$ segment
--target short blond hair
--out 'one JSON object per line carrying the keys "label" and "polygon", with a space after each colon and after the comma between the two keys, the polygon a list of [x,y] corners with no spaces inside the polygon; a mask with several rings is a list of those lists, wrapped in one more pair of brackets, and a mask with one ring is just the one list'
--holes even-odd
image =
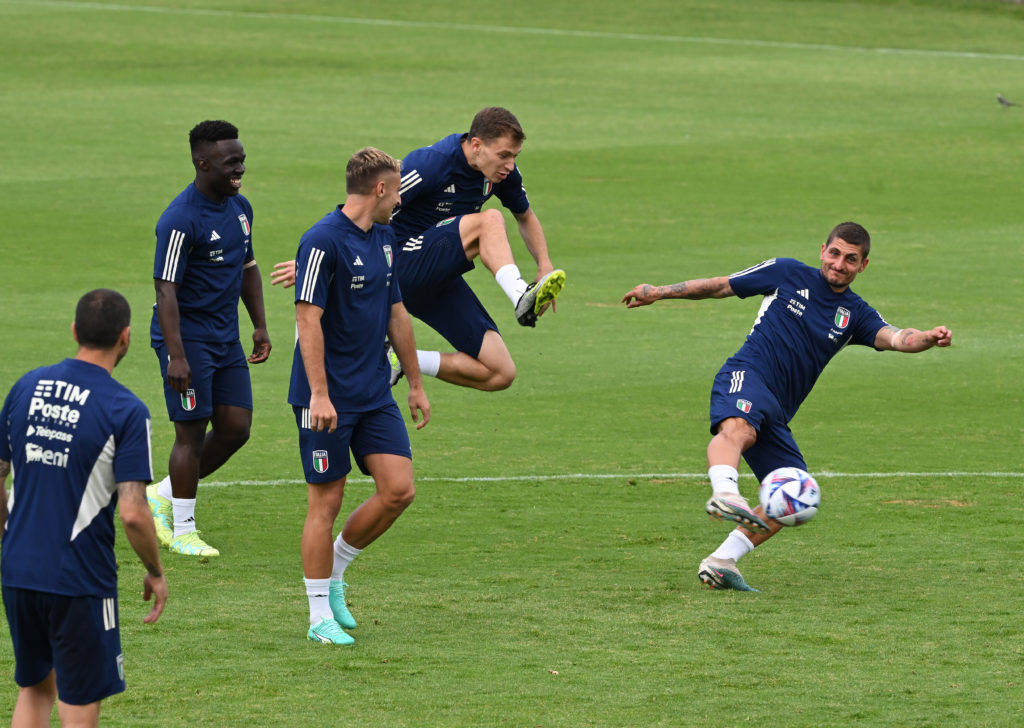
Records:
{"label": "short blond hair", "polygon": [[389,172],[401,173],[401,162],[381,150],[371,147],[365,147],[353,155],[348,162],[346,168],[346,191],[350,194],[369,194],[381,176]]}

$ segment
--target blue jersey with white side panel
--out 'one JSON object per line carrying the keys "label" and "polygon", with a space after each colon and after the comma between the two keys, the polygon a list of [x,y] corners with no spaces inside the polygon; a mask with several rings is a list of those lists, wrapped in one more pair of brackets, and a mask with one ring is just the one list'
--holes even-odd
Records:
{"label": "blue jersey with white side panel", "polygon": [[877,332],[887,324],[880,314],[849,288],[838,294],[828,285],[820,270],[793,259],[778,257],[729,276],[729,283],[739,298],[762,295],[764,299],[753,326],[740,350],[726,361],[723,369],[756,371],[774,394],[790,420],[809,393],[827,363],[847,344],[873,346]]}
{"label": "blue jersey with white side panel", "polygon": [[0,558],[0,577],[4,585],[68,596],[117,597],[117,568],[114,551],[114,511],[117,501],[116,483],[152,480],[149,413],[145,405],[103,367],[75,359],[67,359],[60,363],[34,370],[20,378],[6,398],[0,417],[0,458],[12,463],[13,489]]}

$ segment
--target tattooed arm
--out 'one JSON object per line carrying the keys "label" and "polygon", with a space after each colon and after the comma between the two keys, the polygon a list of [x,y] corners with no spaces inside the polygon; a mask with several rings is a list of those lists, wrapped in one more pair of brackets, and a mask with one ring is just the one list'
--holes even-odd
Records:
{"label": "tattooed arm", "polygon": [[722,298],[736,295],[730,284],[728,275],[711,278],[690,280],[671,285],[661,286],[653,286],[649,284],[641,284],[636,286],[622,298],[622,302],[626,303],[628,309],[651,304],[657,300],[668,299],[688,299],[693,300],[709,298]]}
{"label": "tattooed arm", "polygon": [[939,326],[927,331],[922,331],[912,328],[900,329],[892,325],[886,325],[877,333],[874,344],[875,348],[882,350],[891,350],[909,353],[922,352],[935,346],[942,347],[951,346],[952,332],[944,326]]}

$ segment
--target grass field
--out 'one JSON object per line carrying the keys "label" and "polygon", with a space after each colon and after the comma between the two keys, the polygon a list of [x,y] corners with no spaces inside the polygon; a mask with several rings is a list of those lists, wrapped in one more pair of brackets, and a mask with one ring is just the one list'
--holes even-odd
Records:
{"label": "grass field", "polygon": [[[141,568],[121,538],[121,608],[128,691],[105,702],[103,723],[115,726],[913,726],[1018,726],[1024,724],[1024,647],[1020,619],[1024,455],[1021,172],[1024,107],[1001,107],[996,94],[1024,103],[1024,6],[984,1],[888,2],[658,0],[496,4],[399,0],[378,7],[310,0],[136,0],[84,2],[0,0],[0,138],[4,139],[0,179],[0,393],[28,368],[73,354],[68,328],[77,296],[98,285],[123,290],[135,310],[135,346],[116,373],[154,413],[154,466],[162,478],[172,437],[148,336],[154,225],[162,209],[192,178],[186,132],[202,118],[227,118],[239,126],[248,157],[244,191],[255,208],[254,245],[263,272],[294,254],[299,235],[344,196],[343,162],[366,143],[401,155],[467,126],[482,105],[508,106],[529,135],[519,163],[555,260],[570,276],[558,310],[530,331],[516,326],[500,289],[479,269],[467,277],[497,319],[520,374],[510,391],[487,395],[428,380],[434,420],[412,437],[419,492],[413,507],[347,572],[358,643],[336,650],[308,643],[298,544],[306,505],[292,416],[285,402],[294,326],[290,292],[265,290],[274,354],[253,372],[256,407],[252,441],[199,492],[198,521],[222,556],[205,564],[164,555],[172,599],[157,626],[142,626]],[[758,308],[755,301],[672,302],[628,312],[617,302],[632,285],[726,274],[777,255],[813,262],[829,228],[848,218],[863,223],[875,239],[870,266],[853,287],[896,325],[953,328],[954,347],[913,357],[851,349],[833,361],[792,426],[823,491],[823,511],[809,526],[781,534],[740,564],[759,594],[711,592],[696,581],[696,565],[729,531],[703,516],[707,395],[717,367],[738,347]],[[14,707],[13,661],[8,638],[0,639],[0,720]],[[348,507],[367,497],[369,482],[350,484]],[[432,331],[416,327],[421,348],[442,345]],[[524,272],[529,255],[513,240]]]}

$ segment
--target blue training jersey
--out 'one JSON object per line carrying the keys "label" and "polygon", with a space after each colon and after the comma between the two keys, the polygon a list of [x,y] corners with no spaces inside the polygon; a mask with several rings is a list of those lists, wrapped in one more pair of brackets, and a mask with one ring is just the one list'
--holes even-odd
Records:
{"label": "blue training jersey", "polygon": [[[324,309],[321,323],[324,339],[324,354],[329,396],[337,412],[362,412],[377,409],[394,401],[390,389],[390,368],[386,360],[384,344],[393,304],[402,301],[397,280],[392,275],[395,240],[390,226],[376,224],[367,232],[353,223],[338,207],[302,235],[296,258],[295,301],[309,303]],[[308,408],[310,401],[310,389],[300,348],[296,340],[289,393],[289,404]]]}
{"label": "blue training jersey", "polygon": [[506,179],[497,184],[489,182],[482,173],[471,168],[460,145],[467,134],[452,134],[432,145],[412,151],[402,160],[401,205],[390,220],[397,239],[402,241],[419,234],[445,218],[479,212],[486,201],[496,195],[503,205],[514,214],[521,214],[530,208],[519,167],[515,167]]}
{"label": "blue training jersey", "polygon": [[792,418],[828,362],[847,344],[873,346],[876,335],[887,323],[877,311],[849,289],[841,293],[834,292],[825,280],[820,270],[793,259],[781,258],[769,260],[729,276],[730,285],[740,299],[759,294],[765,296],[754,324],[742,347],[723,366],[727,369],[748,369],[757,373],[776,396],[788,419]]}
{"label": "blue training jersey", "polygon": [[[157,224],[154,279],[177,283],[177,297],[180,316],[180,332],[183,340],[227,343],[239,340],[238,305],[241,292],[244,265],[254,259],[251,237],[252,207],[243,195],[229,197],[220,205],[206,198],[192,183],[180,193],[161,216]],[[163,341],[155,305],[150,330],[154,347]]]}
{"label": "blue training jersey", "polygon": [[152,480],[149,411],[141,401],[100,366],[75,359],[67,359],[60,363],[36,369],[23,376],[10,391],[0,414],[0,458],[12,463],[13,487],[0,558],[0,577],[5,585],[68,596],[116,597],[117,591],[117,568],[114,552],[114,511],[117,500],[116,483]]}

